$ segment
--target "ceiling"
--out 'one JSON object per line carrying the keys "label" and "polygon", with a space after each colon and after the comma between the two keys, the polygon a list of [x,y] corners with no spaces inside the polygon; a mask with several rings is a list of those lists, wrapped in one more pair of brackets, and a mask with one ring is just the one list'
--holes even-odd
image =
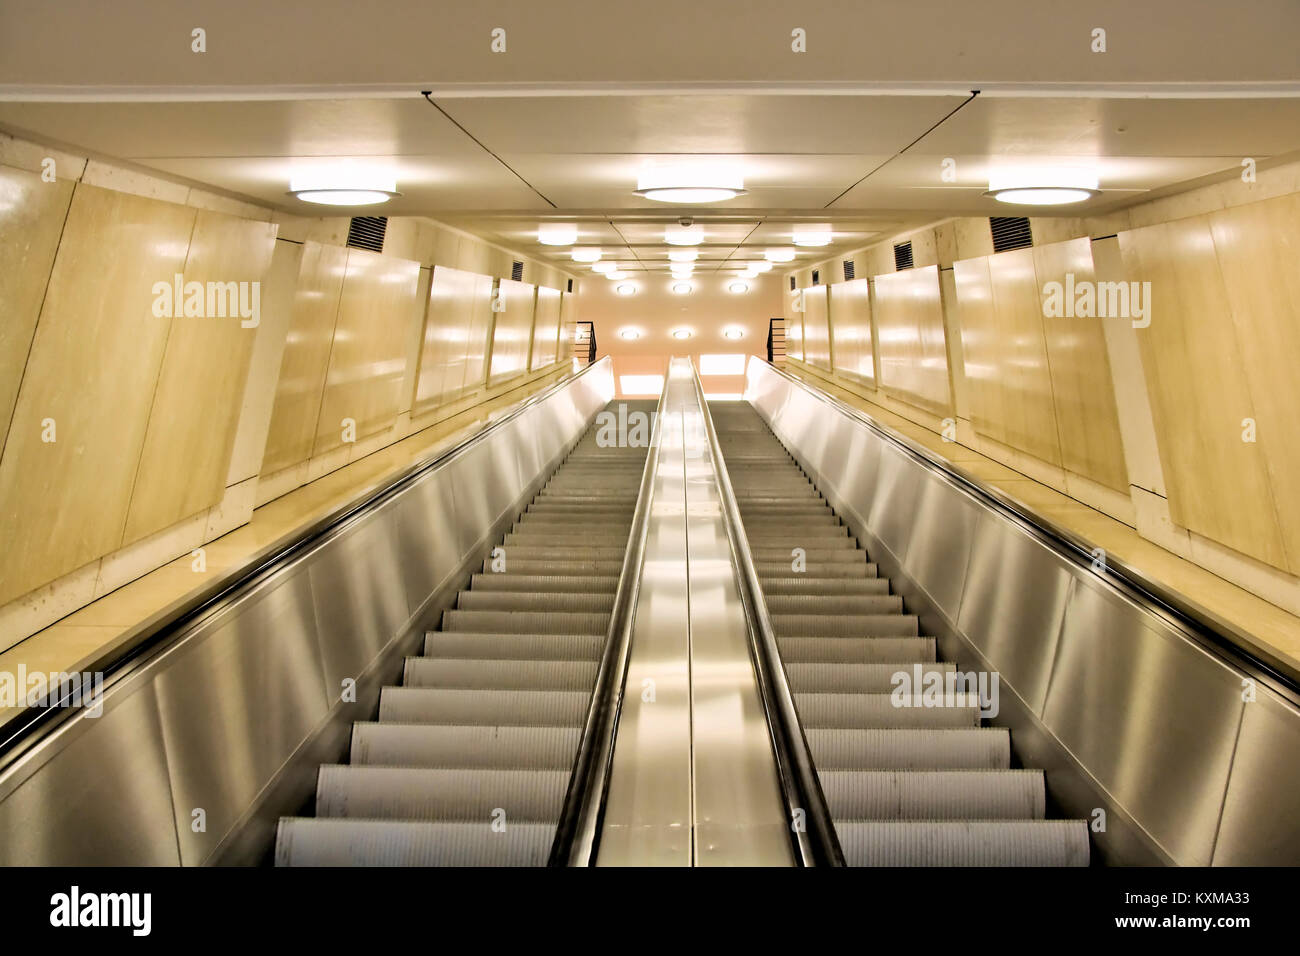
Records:
{"label": "ceiling", "polygon": [[[1032,209],[1035,215],[1089,215],[1140,202],[1149,193],[1300,150],[1300,73],[1292,39],[1300,32],[1300,2],[1258,0],[1249,18],[1217,0],[1096,0],[1082,8],[1008,0],[917,0],[899,6],[812,0],[796,5],[716,0],[705,19],[696,0],[662,0],[634,22],[605,0],[501,1],[467,6],[398,0],[375,4],[364,16],[343,0],[304,2],[115,0],[113,5],[7,0],[0,8],[0,128],[19,136],[130,164],[302,215],[353,211],[306,205],[286,194],[293,172],[342,161],[383,166],[403,195],[368,212],[430,216],[537,259],[570,265],[567,249],[538,244],[541,222],[576,222],[581,245],[598,245],[626,270],[667,270],[663,227],[687,215],[706,230],[696,271],[725,270],[759,258],[769,245],[789,245],[795,224],[831,223],[833,245],[802,251],[797,261],[818,261],[948,216],[1020,213],[984,196],[992,167],[1017,159],[1087,165],[1098,172],[1103,193],[1081,205]],[[706,208],[685,208],[636,197],[636,175],[645,165],[703,156],[724,159],[743,170],[747,194]],[[489,53],[489,32],[500,23],[508,30],[508,53]],[[1108,30],[1108,52],[1092,54],[1088,37],[1099,23]],[[208,32],[207,52],[190,52],[190,29],[200,22]],[[789,49],[794,27],[806,31],[807,54]]]}
{"label": "ceiling", "polygon": [[[1236,167],[1246,155],[1259,161],[1300,150],[1300,98],[1143,98],[1018,96],[659,94],[627,96],[497,96],[426,101],[423,97],[160,102],[0,102],[0,125],[10,132],[145,167],[300,214],[334,212],[287,196],[292,172],[345,159],[390,169],[403,195],[382,207],[387,215],[427,215],[545,261],[568,262],[568,250],[537,243],[540,222],[576,222],[579,244],[599,246],[625,270],[668,269],[664,227],[687,215],[705,228],[697,271],[727,269],[761,258],[766,246],[789,245],[795,224],[828,222],[835,234],[832,246],[802,250],[799,261],[816,261],[949,215],[1006,215],[1012,208],[985,197],[990,169],[1002,162],[1030,158],[1089,165],[1099,172],[1103,193],[1081,205],[1033,210],[1035,215],[1080,215],[1106,211],[1140,201],[1146,193]],[[637,174],[645,165],[702,156],[723,159],[743,169],[747,194],[705,209],[659,203],[634,195]],[[944,160],[953,159],[951,181],[943,179]]]}

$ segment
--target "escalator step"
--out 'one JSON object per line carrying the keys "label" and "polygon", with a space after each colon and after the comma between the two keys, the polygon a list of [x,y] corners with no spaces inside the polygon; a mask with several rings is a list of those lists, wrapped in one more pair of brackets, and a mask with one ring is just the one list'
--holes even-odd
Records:
{"label": "escalator step", "polygon": [[873,615],[901,613],[904,609],[901,595],[785,595],[769,593],[765,586],[766,602],[770,613],[785,615]]}
{"label": "escalator step", "polygon": [[936,641],[928,637],[873,637],[867,638],[823,637],[778,637],[778,646],[785,665],[800,663],[851,663],[930,662],[936,660]]}
{"label": "escalator step", "polygon": [[1044,817],[1045,797],[1043,774],[1038,770],[830,771],[822,770],[819,776],[832,816],[837,820],[1038,820]]}
{"label": "escalator step", "polygon": [[[884,663],[856,663],[834,662],[803,663],[785,662],[791,690],[796,693],[844,693],[849,694],[888,693],[895,687],[894,676],[903,671],[911,681],[914,663],[893,661]],[[955,671],[955,665],[948,663],[920,664],[924,673],[948,673]]]}
{"label": "escalator step", "polygon": [[408,657],[404,666],[403,687],[417,687],[495,690],[559,691],[589,691],[594,686],[598,664],[594,661],[475,659],[424,657]]}
{"label": "escalator step", "polygon": [[795,693],[796,707],[805,726],[815,728],[842,728],[846,729],[971,727],[979,726],[980,710],[977,702],[968,702],[961,695],[948,706],[895,706],[891,694]]}
{"label": "escalator step", "polygon": [[614,593],[586,593],[570,591],[528,592],[494,590],[470,591],[459,592],[456,609],[463,610],[522,612],[554,611],[559,612],[584,612],[610,614],[613,609]]}
{"label": "escalator step", "polygon": [[1057,820],[1021,821],[837,822],[836,826],[848,865],[870,867],[903,866],[1087,866],[1089,859],[1088,827],[1085,821]]}
{"label": "escalator step", "polygon": [[584,721],[590,694],[584,691],[474,690],[389,686],[380,691],[379,720],[413,723],[443,723],[464,725],[581,727]]}
{"label": "escalator step", "polygon": [[477,573],[472,576],[470,590],[475,591],[565,592],[604,593],[614,594],[619,580],[617,575],[603,576],[581,575],[533,575],[489,573]]}
{"label": "escalator step", "polygon": [[541,660],[595,661],[599,658],[605,642],[605,635],[568,635],[556,634],[534,635],[447,632],[427,632],[423,652],[426,656],[441,658],[469,658],[485,660]]}
{"label": "escalator step", "polygon": [[276,866],[545,866],[556,829],[553,824],[527,823],[507,824],[503,832],[495,832],[488,823],[440,823],[417,821],[385,821],[334,819],[282,818],[277,831]]}
{"label": "escalator step", "polygon": [[1004,770],[1010,766],[1010,736],[1005,728],[936,729],[826,729],[808,728],[805,733],[819,773],[838,770]]}
{"label": "escalator step", "polygon": [[463,768],[498,768],[568,770],[573,762],[581,735],[581,727],[501,726],[359,722],[353,726],[350,760],[355,765]]}
{"label": "escalator step", "polygon": [[841,635],[857,637],[868,636],[918,636],[918,621],[915,615],[897,614],[771,614],[773,629],[780,636],[803,636],[830,637]]}
{"label": "escalator step", "polygon": [[891,585],[887,578],[837,578],[815,577],[795,574],[788,577],[766,577],[761,579],[762,588],[769,601],[772,597],[787,595],[853,595],[862,596],[887,594]]}
{"label": "escalator step", "polygon": [[317,781],[316,816],[370,819],[437,820],[491,824],[495,812],[507,827],[515,823],[558,823],[569,775],[567,770],[512,769],[508,770],[419,768],[406,767],[322,765]]}
{"label": "escalator step", "polygon": [[443,613],[442,628],[449,631],[538,634],[543,633],[581,634],[606,634],[610,615],[606,613],[574,612],[530,612],[458,610],[448,610]]}

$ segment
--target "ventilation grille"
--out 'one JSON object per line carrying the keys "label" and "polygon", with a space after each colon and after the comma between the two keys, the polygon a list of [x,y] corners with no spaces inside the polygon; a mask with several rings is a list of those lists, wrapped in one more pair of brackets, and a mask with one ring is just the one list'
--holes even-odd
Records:
{"label": "ventilation grille", "polygon": [[794,276],[789,276],[789,287],[791,292],[796,291],[797,288],[796,279]]}
{"label": "ventilation grille", "polygon": [[573,279],[569,278],[567,281],[566,292],[569,293],[573,293]]}
{"label": "ventilation grille", "polygon": [[1032,237],[1029,219],[1024,217],[989,217],[994,253],[1024,248],[1032,247]]}
{"label": "ventilation grille", "polygon": [[523,281],[523,276],[524,264],[520,261],[513,261],[512,264],[511,275],[511,279],[515,281]]}
{"label": "ventilation grille", "polygon": [[380,216],[376,217],[355,217],[351,219],[346,243],[348,247],[368,250],[378,253],[382,252],[386,230],[387,217]]}
{"label": "ventilation grille", "polygon": [[820,279],[819,270],[813,270],[811,275],[811,279],[812,285],[816,286],[820,284]]}
{"label": "ventilation grille", "polygon": [[842,262],[843,268],[843,276],[846,281],[852,281],[855,277],[855,265],[853,259],[847,259]]}
{"label": "ventilation grille", "polygon": [[914,265],[912,243],[910,241],[894,245],[894,258],[896,270],[912,269]]}

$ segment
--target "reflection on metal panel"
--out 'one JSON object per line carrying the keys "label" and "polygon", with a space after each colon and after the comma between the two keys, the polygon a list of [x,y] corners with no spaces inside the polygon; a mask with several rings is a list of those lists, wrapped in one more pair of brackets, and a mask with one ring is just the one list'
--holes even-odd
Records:
{"label": "reflection on metal panel", "polygon": [[[819,475],[822,490],[884,564],[897,564],[899,588],[924,620],[950,627],[949,639],[999,672],[1013,726],[1013,745],[1019,734],[1058,783],[1052,794],[1067,814],[1091,818],[1095,807],[1107,809],[1114,827],[1094,834],[1102,858],[1122,862],[1297,864],[1300,859],[1300,825],[1294,817],[1300,790],[1300,710],[1260,686],[1258,701],[1242,702],[1247,674],[1154,604],[1140,603],[1053,540],[963,483],[940,477],[943,469],[871,419],[756,360],[750,361],[746,396],[808,473]],[[833,440],[811,440],[811,422]]]}

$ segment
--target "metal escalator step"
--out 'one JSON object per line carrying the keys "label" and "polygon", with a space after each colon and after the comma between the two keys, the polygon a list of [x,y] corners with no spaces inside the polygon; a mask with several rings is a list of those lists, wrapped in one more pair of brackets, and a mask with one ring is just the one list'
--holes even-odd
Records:
{"label": "metal escalator step", "polygon": [[531,726],[501,726],[359,722],[353,726],[349,759],[352,765],[374,765],[459,768],[500,768],[570,770],[580,741],[581,727]]}
{"label": "metal escalator step", "polygon": [[570,532],[560,533],[549,531],[511,531],[505,535],[503,545],[508,551],[512,545],[526,545],[557,550],[567,547],[592,547],[625,548],[628,535],[626,531],[609,531],[599,528],[592,528],[587,531],[577,530]]}
{"label": "metal escalator step", "polygon": [[761,582],[764,593],[768,598],[785,595],[881,595],[889,593],[890,581],[884,578],[838,578],[814,577],[807,575],[793,574],[787,577],[764,577]]}
{"label": "metal escalator step", "polygon": [[877,578],[879,569],[875,564],[856,561],[816,562],[813,558],[807,559],[807,572],[794,572],[792,568],[793,559],[787,550],[782,560],[762,559],[755,554],[755,564],[756,570],[763,581],[773,577],[787,577],[793,574],[806,573],[812,578]]}
{"label": "metal escalator step", "polygon": [[968,727],[979,726],[980,710],[978,701],[970,700],[963,695],[956,695],[948,706],[924,706],[923,702],[912,700],[912,706],[896,706],[892,694],[830,693],[804,693],[794,692],[796,706],[804,726],[812,728],[841,728],[848,729]]}
{"label": "metal escalator step", "polygon": [[1040,820],[1046,811],[1043,772],[1036,770],[822,771],[819,777],[832,817],[837,820]]}
{"label": "metal escalator step", "polygon": [[610,615],[606,613],[550,611],[542,612],[447,610],[442,615],[442,629],[448,631],[463,631],[534,634],[549,633],[572,634],[606,634]]}
{"label": "metal escalator step", "polygon": [[808,728],[805,732],[819,774],[827,771],[846,770],[1003,770],[1010,766],[1010,735],[1006,728],[918,729],[828,729]]}
{"label": "metal escalator step", "polygon": [[804,636],[827,637],[842,635],[861,637],[868,636],[918,636],[918,621],[915,615],[898,613],[890,614],[781,614],[771,614],[772,625],[778,636]]}
{"label": "metal escalator step", "polygon": [[862,615],[896,614],[903,611],[902,596],[885,594],[871,595],[795,595],[771,593],[764,587],[768,609],[771,614],[794,615],[802,614],[820,616],[829,614]]}
{"label": "metal escalator step", "polygon": [[442,723],[468,725],[581,727],[585,719],[590,693],[584,691],[478,690],[389,686],[380,691],[379,720],[412,723]]}
{"label": "metal escalator step", "polygon": [[549,691],[589,690],[594,685],[598,664],[594,661],[442,658],[436,657],[409,657],[405,661],[403,683],[405,687],[432,687],[465,689]]}
{"label": "metal escalator step", "polygon": [[923,673],[949,673],[955,670],[955,664],[942,662],[924,663],[894,661],[871,663],[822,662],[810,663],[785,662],[791,690],[796,693],[889,693],[896,685],[895,676],[901,672],[911,681],[915,666],[921,666]]}
{"label": "metal escalator step", "polygon": [[503,832],[495,832],[488,823],[439,823],[419,821],[382,821],[340,819],[284,818],[279,823],[276,846],[276,866],[545,866],[556,828],[553,824],[521,823],[506,826]]}
{"label": "metal escalator step", "polygon": [[471,579],[470,591],[549,592],[615,593],[619,580],[617,576],[565,575],[534,575],[491,573],[475,573]]}
{"label": "metal escalator step", "polygon": [[559,546],[544,546],[517,544],[507,548],[503,546],[507,559],[507,566],[512,560],[557,560],[570,561],[579,560],[618,561],[620,565],[626,551],[625,543],[615,546],[580,545],[570,544]]}
{"label": "metal escalator step", "polygon": [[623,560],[621,555],[617,558],[575,556],[570,558],[558,553],[550,559],[523,557],[506,555],[506,571],[497,572],[492,570],[492,558],[485,559],[482,573],[490,575],[536,575],[550,572],[559,575],[572,575],[617,576],[621,571]]}
{"label": "metal escalator step", "polygon": [[837,822],[836,827],[848,865],[869,867],[905,866],[1087,866],[1089,859],[1088,829],[1085,821],[1055,820],[1013,821]]}
{"label": "metal escalator step", "polygon": [[570,635],[556,634],[534,635],[479,633],[439,632],[426,632],[423,653],[429,657],[492,660],[550,660],[593,661],[599,658],[606,639],[604,635]]}
{"label": "metal escalator step", "polygon": [[[764,541],[772,538],[809,537],[818,541],[849,536],[849,529],[844,525],[814,518],[808,518],[800,521],[778,523],[766,521],[751,522],[746,525],[746,533],[752,542]],[[822,546],[832,546],[827,543]]]}
{"label": "metal escalator step", "polygon": [[489,589],[481,591],[463,591],[458,594],[457,610],[509,611],[575,611],[609,613],[613,610],[614,593],[586,593],[571,591],[552,591],[532,592],[506,591]]}
{"label": "metal escalator step", "polygon": [[783,662],[787,665],[799,663],[850,663],[933,662],[936,658],[936,640],[929,637],[778,637],[777,642]]}
{"label": "metal escalator step", "polygon": [[756,564],[771,565],[784,564],[784,574],[790,574],[795,557],[792,553],[795,548],[800,548],[804,551],[803,560],[805,567],[805,573],[821,573],[823,569],[836,564],[867,564],[866,552],[858,548],[845,547],[825,549],[810,543],[793,542],[787,547],[751,543],[751,551]]}
{"label": "metal escalator step", "polygon": [[323,765],[317,779],[316,817],[419,820],[492,823],[494,815],[508,827],[516,823],[558,823],[569,776],[568,770],[522,770],[456,769],[374,766]]}

